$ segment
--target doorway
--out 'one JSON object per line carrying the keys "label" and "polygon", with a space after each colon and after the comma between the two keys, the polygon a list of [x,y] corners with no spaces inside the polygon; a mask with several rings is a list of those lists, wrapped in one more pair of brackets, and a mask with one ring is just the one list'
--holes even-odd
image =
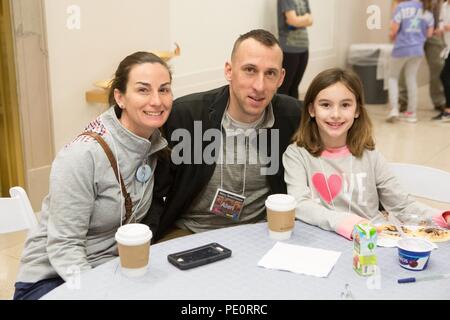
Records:
{"label": "doorway", "polygon": [[9,0],[0,0],[0,102],[0,192],[1,196],[9,196],[9,188],[13,186],[20,186],[25,187],[23,153],[19,113],[17,89],[17,82],[14,59],[14,48],[12,26],[11,9]]}
{"label": "doorway", "polygon": [[54,156],[52,114],[49,85],[48,60],[44,0],[0,0],[0,49],[1,60],[0,67],[0,108],[1,112],[0,121],[0,175],[1,191],[3,195],[7,194],[10,186],[17,185],[24,186],[34,210],[39,211],[42,200],[48,192],[48,183],[52,160]]}

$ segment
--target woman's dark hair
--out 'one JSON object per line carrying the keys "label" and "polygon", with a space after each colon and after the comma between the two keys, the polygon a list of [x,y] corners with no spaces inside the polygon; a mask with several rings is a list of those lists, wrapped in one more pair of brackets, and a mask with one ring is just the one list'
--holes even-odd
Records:
{"label": "woman's dark hair", "polygon": [[136,52],[126,57],[126,58],[121,61],[116,71],[113,79],[110,84],[109,97],[108,97],[110,106],[114,106],[116,112],[120,117],[121,110],[118,106],[115,100],[114,93],[115,89],[119,90],[123,94],[127,93],[126,92],[129,75],[131,70],[134,66],[146,63],[158,63],[165,67],[169,73],[170,77],[170,80],[172,80],[172,74],[170,69],[168,65],[161,58],[156,55],[152,53],[146,52]]}

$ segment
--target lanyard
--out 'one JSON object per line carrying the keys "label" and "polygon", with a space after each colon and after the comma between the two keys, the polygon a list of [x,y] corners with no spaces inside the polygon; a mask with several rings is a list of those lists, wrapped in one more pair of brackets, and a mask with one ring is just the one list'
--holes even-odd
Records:
{"label": "lanyard", "polygon": [[[220,170],[220,188],[223,189],[223,169],[224,155],[223,157],[224,152],[223,151],[226,144],[224,144],[224,139],[223,126],[224,118],[228,109],[228,107],[225,111],[224,115],[222,118],[220,129],[221,133],[221,137],[220,162],[221,163]],[[242,196],[246,195],[245,194],[246,182],[247,159],[247,154],[248,152],[247,147],[249,147],[248,143],[248,139],[249,138],[245,137],[245,159],[244,163],[243,180],[243,187]]]}

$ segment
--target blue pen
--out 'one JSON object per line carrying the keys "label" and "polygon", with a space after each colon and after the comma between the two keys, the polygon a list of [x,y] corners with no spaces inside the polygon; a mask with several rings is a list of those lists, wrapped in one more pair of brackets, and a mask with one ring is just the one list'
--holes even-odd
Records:
{"label": "blue pen", "polygon": [[409,283],[423,281],[428,281],[441,279],[450,278],[450,272],[449,274],[433,275],[418,277],[414,277],[398,279],[397,283],[398,282],[400,284],[405,283]]}

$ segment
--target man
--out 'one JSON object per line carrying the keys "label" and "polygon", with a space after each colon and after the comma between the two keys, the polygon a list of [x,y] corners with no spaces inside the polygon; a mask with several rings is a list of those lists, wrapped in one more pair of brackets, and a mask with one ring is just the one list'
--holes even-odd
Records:
{"label": "man", "polygon": [[[167,189],[163,212],[160,207],[163,193],[155,192],[148,223],[156,233],[153,240],[158,240],[169,231],[170,235],[164,239],[219,228],[260,221],[266,217],[264,202],[268,195],[275,193],[286,193],[281,157],[289,143],[300,121],[300,113],[301,103],[296,99],[287,96],[275,94],[284,79],[285,71],[282,67],[283,53],[277,40],[271,33],[264,30],[252,30],[238,38],[234,45],[230,61],[225,64],[225,76],[229,85],[206,92],[192,94],[175,100],[171,114],[165,126],[165,133],[172,151],[171,157],[170,174],[165,170],[156,170],[155,184],[171,184]],[[156,187],[158,191],[165,189]]]}

